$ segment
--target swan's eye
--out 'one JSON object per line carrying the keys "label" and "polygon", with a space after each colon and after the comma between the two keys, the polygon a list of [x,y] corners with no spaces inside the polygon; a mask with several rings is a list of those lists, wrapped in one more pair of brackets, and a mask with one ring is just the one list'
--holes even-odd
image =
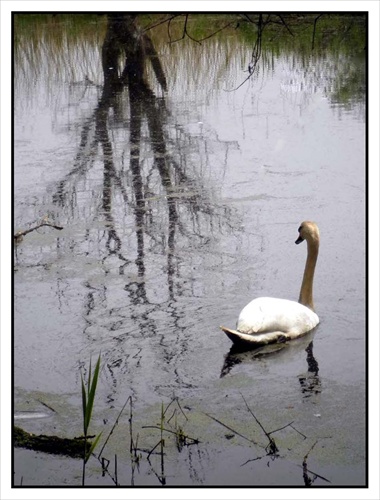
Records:
{"label": "swan's eye", "polygon": [[301,225],[298,229],[299,234],[300,233],[302,228],[302,227]]}

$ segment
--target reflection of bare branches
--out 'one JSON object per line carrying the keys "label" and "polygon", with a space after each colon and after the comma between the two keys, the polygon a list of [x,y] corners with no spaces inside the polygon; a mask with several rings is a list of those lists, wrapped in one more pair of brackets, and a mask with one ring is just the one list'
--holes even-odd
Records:
{"label": "reflection of bare branches", "polygon": [[[175,295],[181,292],[180,259],[177,247],[181,241],[186,252],[198,239],[203,244],[209,240],[214,230],[233,230],[230,207],[218,207],[211,200],[202,175],[196,173],[196,165],[187,158],[199,154],[207,154],[206,139],[202,136],[195,138],[184,132],[178,137],[176,125],[168,127],[169,114],[163,98],[157,98],[148,85],[144,69],[147,62],[151,64],[156,78],[162,89],[166,90],[166,79],[156,51],[147,34],[138,29],[133,15],[113,13],[108,16],[109,22],[102,52],[104,85],[100,99],[90,118],[84,123],[74,167],[59,184],[54,201],[64,206],[76,203],[74,195],[76,181],[86,175],[91,167],[101,167],[101,184],[98,194],[91,186],[91,200],[100,200],[95,210],[100,211],[105,235],[102,262],[110,258],[120,259],[119,274],[126,276],[124,288],[133,307],[128,314],[128,321],[137,326],[136,330],[141,336],[156,335],[157,326],[153,316],[158,306],[150,301],[146,285],[151,276],[147,261],[147,247],[159,256],[164,255],[168,298],[168,313],[176,326],[181,314],[174,305]],[[127,218],[128,230],[132,230],[135,237],[126,242],[119,226],[122,216]],[[135,246],[135,256],[125,253],[131,244]],[[125,135],[118,143],[113,139],[121,133]],[[133,263],[137,272],[125,270]],[[200,148],[204,143],[204,151],[194,150],[194,145]],[[119,336],[130,335],[130,327]],[[120,314],[120,324],[124,325],[124,315]],[[111,374],[112,363],[107,363]],[[88,301],[94,303],[94,295]],[[123,153],[119,158],[120,145]],[[182,326],[175,329],[181,333]],[[98,170],[94,177],[99,179]],[[174,131],[175,140],[170,134]]]}
{"label": "reflection of bare branches", "polygon": [[[252,52],[250,61],[248,67],[248,76],[235,88],[229,91],[234,91],[239,89],[246,81],[250,79],[255,72],[258,64],[261,57],[262,49],[262,37],[265,26],[269,23],[270,14],[265,22],[263,19],[263,14],[259,14],[257,25],[257,34],[255,43]],[[250,18],[248,14],[243,14],[248,20],[249,22],[254,23],[254,21]]]}
{"label": "reflection of bare branches", "polygon": [[235,19],[229,22],[222,27],[214,31],[210,34],[200,39],[196,39],[189,34],[187,27],[188,20],[190,14],[184,14],[185,18],[182,35],[178,38],[174,40],[171,39],[170,26],[173,19],[179,16],[174,16],[166,20],[160,22],[160,24],[165,23],[163,22],[168,22],[168,33],[169,43],[175,43],[182,40],[186,38],[186,37],[195,42],[199,44],[204,41],[214,36],[218,33],[233,25],[237,24]]}
{"label": "reflection of bare branches", "polygon": [[272,14],[268,14],[264,20],[264,16],[261,12],[258,16],[257,21],[253,20],[248,14],[241,14],[250,23],[255,25],[257,29],[257,33],[256,38],[251,55],[251,59],[248,65],[248,76],[235,88],[228,91],[234,91],[238,89],[255,74],[258,64],[261,58],[262,50],[262,39],[264,31],[267,26],[271,24],[279,24],[285,27],[292,37],[294,35],[284,18],[281,14],[276,14],[281,21],[274,20]]}
{"label": "reflection of bare branches", "polygon": [[279,14],[278,15],[278,16],[282,24],[286,29],[293,38],[294,36],[294,35],[292,31],[284,19],[283,15]]}
{"label": "reflection of bare branches", "polygon": [[58,183],[56,191],[53,195],[53,201],[60,206],[67,206],[67,200],[71,187],[71,183],[76,183],[80,178],[84,176],[91,167],[95,159],[95,154],[97,150],[97,139],[91,139],[91,130],[94,130],[94,115],[87,119],[82,128],[81,137],[78,148],[78,152],[75,158],[73,167],[65,177],[65,178]]}
{"label": "reflection of bare branches", "polygon": [[144,33],[163,24],[168,23],[169,26],[170,24],[170,22],[177,17],[181,15],[182,14],[174,14],[169,17],[156,22],[153,24],[147,27],[143,30]]}
{"label": "reflection of bare branches", "polygon": [[[189,14],[185,14],[185,20],[184,22],[182,36],[174,40],[171,40],[170,31],[168,27],[169,43],[174,43],[184,39],[186,36],[191,40],[195,42],[200,44],[200,42],[192,37],[188,32],[187,29],[187,24],[189,16]],[[169,25],[170,27],[170,24],[171,20],[170,20]]]}

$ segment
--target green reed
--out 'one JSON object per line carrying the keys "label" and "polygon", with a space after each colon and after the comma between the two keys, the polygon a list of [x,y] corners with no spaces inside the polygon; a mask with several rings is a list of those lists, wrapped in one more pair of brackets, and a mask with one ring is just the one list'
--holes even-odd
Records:
{"label": "green reed", "polygon": [[93,375],[92,373],[92,365],[90,360],[87,384],[85,384],[82,373],[81,376],[82,400],[83,420],[84,446],[83,462],[82,485],[84,487],[85,477],[85,467],[87,462],[100,439],[101,433],[97,435],[91,444],[90,448],[86,452],[87,448],[88,432],[92,415],[93,408],[99,374],[101,357],[100,353],[95,368]]}

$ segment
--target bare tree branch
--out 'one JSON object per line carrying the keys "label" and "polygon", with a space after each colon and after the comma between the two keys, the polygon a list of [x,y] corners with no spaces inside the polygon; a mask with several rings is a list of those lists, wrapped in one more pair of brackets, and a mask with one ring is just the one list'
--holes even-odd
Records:
{"label": "bare tree branch", "polygon": [[149,26],[141,31],[143,32],[144,33],[145,33],[150,30],[167,22],[169,23],[174,19],[180,16],[182,14],[175,14],[170,17],[162,20],[161,20],[154,24]]}
{"label": "bare tree branch", "polygon": [[232,25],[236,23],[236,20],[234,20],[230,22],[223,27],[217,30],[211,34],[201,39],[197,40],[195,41],[198,41],[200,43],[203,41],[208,39]]}
{"label": "bare tree branch", "polygon": [[323,14],[319,14],[314,20],[313,32],[312,41],[312,45],[311,50],[314,50],[315,36],[316,31],[316,27],[317,21],[321,18]]}
{"label": "bare tree branch", "polygon": [[294,37],[294,36],[293,32],[292,32],[287,24],[283,18],[281,14],[278,14],[279,17],[282,23],[286,28],[287,30],[290,34],[290,35]]}

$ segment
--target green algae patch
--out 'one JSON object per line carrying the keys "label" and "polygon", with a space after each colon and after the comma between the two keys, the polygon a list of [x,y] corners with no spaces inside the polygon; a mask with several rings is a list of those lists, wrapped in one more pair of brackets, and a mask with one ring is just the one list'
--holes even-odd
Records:
{"label": "green algae patch", "polygon": [[38,435],[31,433],[25,431],[19,427],[15,426],[13,430],[14,446],[52,454],[69,456],[73,458],[83,458],[85,449],[87,453],[92,445],[90,441],[85,442],[84,436],[72,438],[63,438],[56,436]]}

